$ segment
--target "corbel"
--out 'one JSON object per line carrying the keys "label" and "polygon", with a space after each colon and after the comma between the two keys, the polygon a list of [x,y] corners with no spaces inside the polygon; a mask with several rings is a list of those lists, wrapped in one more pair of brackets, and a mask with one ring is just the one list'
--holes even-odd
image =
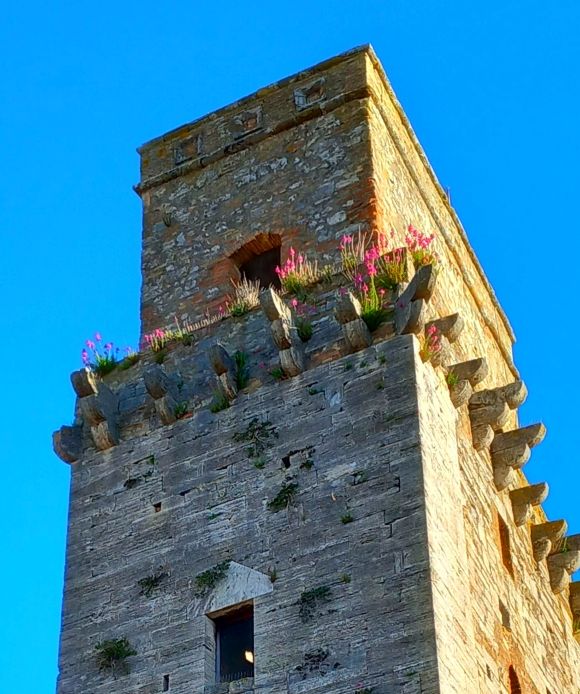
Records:
{"label": "corbel", "polygon": [[494,480],[497,490],[501,491],[509,485],[512,479],[513,470],[523,467],[530,457],[531,449],[542,441],[546,432],[545,426],[540,423],[517,429],[512,431],[495,433],[490,449],[493,468]]}
{"label": "corbel", "polygon": [[436,273],[433,265],[426,265],[419,268],[405,289],[395,302],[395,330],[397,334],[420,333],[425,324],[426,306],[433,292],[436,281]]}
{"label": "corbel", "polygon": [[547,557],[552,550],[552,548],[557,546],[564,536],[567,530],[567,524],[565,520],[555,520],[533,525],[531,528],[531,537],[534,559],[538,563]]}
{"label": "corbel", "polygon": [[305,359],[303,346],[293,322],[291,312],[274,289],[268,288],[260,293],[260,302],[263,311],[270,323],[273,340],[278,349],[281,368],[285,375],[291,377],[297,375],[305,370]]}
{"label": "corbel", "polygon": [[362,308],[360,302],[350,291],[339,296],[335,309],[335,316],[339,324],[342,325],[343,336],[348,348],[349,352],[355,352],[366,348],[370,346],[372,342],[372,337],[368,327],[362,317]]}
{"label": "corbel", "polygon": [[545,501],[548,495],[549,489],[547,482],[522,487],[511,491],[510,494],[514,519],[516,526],[522,526],[532,518],[533,511],[533,507],[539,505]]}
{"label": "corbel", "polygon": [[146,389],[149,395],[153,398],[157,414],[164,425],[170,424],[176,421],[175,411],[178,403],[175,397],[174,388],[172,383],[167,375],[159,364],[152,364],[143,373],[143,377]]}

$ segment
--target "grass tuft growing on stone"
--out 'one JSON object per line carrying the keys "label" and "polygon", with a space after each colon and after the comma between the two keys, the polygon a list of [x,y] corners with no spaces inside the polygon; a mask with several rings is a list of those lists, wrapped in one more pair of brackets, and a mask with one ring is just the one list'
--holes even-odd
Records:
{"label": "grass tuft growing on stone", "polygon": [[274,498],[268,504],[268,509],[273,512],[278,512],[288,507],[292,502],[298,490],[298,484],[294,482],[290,483],[285,483]]}
{"label": "grass tuft growing on stone", "polygon": [[94,647],[97,652],[97,663],[100,671],[108,670],[113,671],[117,669],[120,665],[124,665],[124,661],[129,657],[137,654],[130,644],[127,637],[117,639],[105,640],[99,643]]}
{"label": "grass tuft growing on stone", "polygon": [[196,596],[201,597],[214,588],[226,576],[231,562],[228,560],[220,563],[205,571],[197,575],[195,579],[195,592]]}

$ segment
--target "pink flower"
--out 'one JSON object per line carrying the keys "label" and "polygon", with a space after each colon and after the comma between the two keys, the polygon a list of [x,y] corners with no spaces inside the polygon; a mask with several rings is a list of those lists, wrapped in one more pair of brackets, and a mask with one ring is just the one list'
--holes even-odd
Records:
{"label": "pink flower", "polygon": [[290,247],[289,252],[290,257],[294,257],[295,255],[295,251],[293,247]]}
{"label": "pink flower", "polygon": [[86,349],[83,349],[81,353],[83,363],[86,365],[90,364],[89,363],[89,358]]}
{"label": "pink flower", "polygon": [[86,345],[89,349],[94,350],[95,346],[95,343],[90,340],[86,340]]}
{"label": "pink flower", "polygon": [[100,342],[102,338],[101,339],[101,334],[98,332],[96,332],[95,335],[95,340],[98,342]]}
{"label": "pink flower", "polygon": [[299,303],[297,299],[295,298],[294,297],[291,301],[291,304],[294,309],[296,309],[298,307],[298,303]]}
{"label": "pink flower", "polygon": [[105,350],[111,350],[113,347],[113,343],[111,342],[109,342],[105,344],[104,347]]}

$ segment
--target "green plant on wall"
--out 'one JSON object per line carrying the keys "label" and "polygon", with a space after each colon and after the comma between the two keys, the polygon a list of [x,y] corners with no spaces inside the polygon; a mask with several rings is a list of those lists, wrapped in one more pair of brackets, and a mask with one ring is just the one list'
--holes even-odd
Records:
{"label": "green plant on wall", "polygon": [[234,377],[238,391],[245,388],[249,380],[249,374],[248,357],[246,353],[238,350],[233,355],[235,370]]}
{"label": "green plant on wall", "polygon": [[109,671],[113,672],[120,669],[127,671],[126,659],[131,656],[136,655],[136,651],[131,646],[127,638],[123,637],[118,639],[105,640],[99,643],[94,647],[97,652],[97,663],[100,671]]}
{"label": "green plant on wall", "polygon": [[293,482],[289,483],[284,483],[275,497],[268,504],[268,509],[274,512],[278,512],[288,507],[293,501],[298,489],[298,484]]}
{"label": "green plant on wall", "polygon": [[199,597],[203,596],[217,585],[227,574],[230,565],[230,561],[224,561],[197,575],[195,579],[195,595]]}
{"label": "green plant on wall", "polygon": [[158,567],[155,572],[139,580],[138,584],[140,588],[140,595],[147,597],[150,597],[153,593],[169,575],[167,571],[165,571],[164,567]]}
{"label": "green plant on wall", "polygon": [[273,438],[278,438],[278,433],[269,421],[261,422],[255,416],[249,423],[245,430],[235,433],[232,438],[236,442],[245,442],[249,444],[246,449],[248,458],[259,458],[261,455],[271,443]]}

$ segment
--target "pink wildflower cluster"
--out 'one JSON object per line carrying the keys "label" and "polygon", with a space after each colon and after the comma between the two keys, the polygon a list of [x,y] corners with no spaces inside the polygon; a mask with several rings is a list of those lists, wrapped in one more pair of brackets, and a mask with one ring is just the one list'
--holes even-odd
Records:
{"label": "pink wildflower cluster", "polygon": [[290,246],[289,252],[289,256],[282,267],[276,265],[275,271],[282,282],[292,274],[299,274],[303,267],[305,260],[305,256],[301,254],[297,254],[294,248]]}
{"label": "pink wildflower cluster", "polygon": [[440,333],[436,326],[432,324],[426,330],[420,353],[423,361],[429,361],[441,351],[442,346]]}
{"label": "pink wildflower cluster", "polygon": [[85,347],[81,351],[81,358],[84,366],[98,373],[104,374],[112,370],[116,366],[119,348],[114,347],[113,342],[103,343],[101,334],[96,332],[93,340],[88,338],[85,342]]}
{"label": "pink wildflower cluster", "polygon": [[320,275],[317,262],[313,262],[308,260],[305,254],[297,253],[294,248],[290,247],[289,251],[289,255],[282,267],[276,266],[275,271],[279,278],[282,288],[291,294],[304,297],[308,286],[315,283],[320,279]]}
{"label": "pink wildflower cluster", "polygon": [[149,333],[144,335],[143,339],[146,347],[150,348],[153,351],[158,351],[162,349],[170,338],[169,332],[159,328]]}
{"label": "pink wildflower cluster", "polygon": [[295,323],[299,337],[303,342],[307,342],[311,338],[313,330],[311,317],[316,313],[315,307],[299,301],[295,296],[290,302],[290,305],[295,317]]}
{"label": "pink wildflower cluster", "polygon": [[434,234],[428,235],[420,231],[410,224],[405,237],[405,243],[412,256],[415,266],[434,264],[437,262],[437,257],[431,247],[435,237]]}

